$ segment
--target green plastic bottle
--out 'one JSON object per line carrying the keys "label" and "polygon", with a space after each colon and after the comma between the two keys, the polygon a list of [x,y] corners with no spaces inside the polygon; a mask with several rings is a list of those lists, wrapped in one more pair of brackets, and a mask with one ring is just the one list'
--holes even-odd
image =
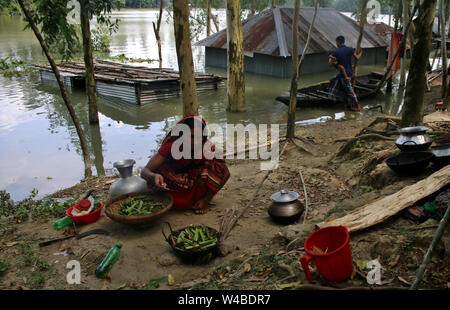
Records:
{"label": "green plastic bottle", "polygon": [[73,222],[71,218],[67,216],[64,217],[55,221],[53,225],[54,229],[56,230],[60,230],[65,227],[69,225]]}
{"label": "green plastic bottle", "polygon": [[103,260],[97,267],[95,271],[95,275],[99,278],[102,278],[106,276],[109,271],[110,271],[114,264],[118,259],[120,254],[120,249],[122,248],[122,244],[118,242],[118,244],[109,250],[107,254]]}

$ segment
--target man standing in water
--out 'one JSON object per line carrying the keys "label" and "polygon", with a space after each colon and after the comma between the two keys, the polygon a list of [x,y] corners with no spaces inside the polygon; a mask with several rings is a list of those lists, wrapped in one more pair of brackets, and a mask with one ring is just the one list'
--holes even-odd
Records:
{"label": "man standing in water", "polygon": [[355,54],[355,49],[350,47],[345,46],[345,38],[342,36],[337,36],[336,41],[337,48],[330,54],[329,64],[336,63],[344,67],[347,76],[341,71],[330,81],[329,96],[331,100],[336,101],[339,94],[343,92],[344,101],[352,111],[360,111],[360,108],[357,97],[351,84],[351,79],[353,75],[352,62],[352,56],[359,60],[362,55],[362,49],[359,54]]}

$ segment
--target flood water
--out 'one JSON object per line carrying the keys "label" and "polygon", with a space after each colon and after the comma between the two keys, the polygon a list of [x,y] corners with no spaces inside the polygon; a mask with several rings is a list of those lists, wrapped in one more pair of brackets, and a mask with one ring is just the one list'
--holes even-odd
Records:
{"label": "flood water", "polygon": [[[10,192],[14,200],[24,199],[34,187],[39,190],[38,198],[62,188],[73,185],[83,178],[83,163],[77,135],[56,85],[41,82],[38,75],[18,77],[0,77],[0,188]],[[181,118],[182,107],[180,98],[168,99],[141,106],[115,102],[99,97],[100,127],[93,127],[88,124],[86,99],[83,91],[73,91],[70,96],[88,137],[95,172],[114,174],[113,163],[119,160],[131,158],[136,160],[135,168],[144,166],[170,128]],[[286,123],[287,107],[274,98],[289,89],[290,80],[246,74],[246,101],[247,111],[243,113],[226,113],[226,89],[204,92],[199,94],[199,112],[208,123],[217,123],[223,126],[227,123],[236,124]],[[155,59],[159,56],[151,22],[156,20],[157,10],[124,10],[113,14],[121,19],[119,31],[112,36],[111,55],[125,54],[129,57],[150,58]],[[46,62],[39,45],[31,30],[23,31],[25,24],[20,17],[0,16],[0,57],[16,56],[27,62]],[[177,69],[173,27],[164,16],[162,27],[163,66]],[[297,121],[303,121],[328,118],[356,117],[351,113],[345,112],[340,108],[317,108],[297,109]],[[195,70],[226,76],[226,71],[215,68],[204,68],[204,47],[193,47]],[[329,79],[334,72],[301,76],[301,86]],[[374,70],[381,71],[383,66],[360,68],[360,75]],[[385,98],[379,98],[371,102],[364,102],[364,105],[385,105]],[[224,17],[219,24],[224,25]],[[156,62],[150,66],[159,66]]]}

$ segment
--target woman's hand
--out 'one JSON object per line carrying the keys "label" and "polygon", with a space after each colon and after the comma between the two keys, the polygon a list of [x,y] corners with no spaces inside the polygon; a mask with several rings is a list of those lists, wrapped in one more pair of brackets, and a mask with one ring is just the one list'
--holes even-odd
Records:
{"label": "woman's hand", "polygon": [[164,181],[164,179],[162,175],[154,173],[154,184],[158,190],[164,190],[167,186],[167,185]]}

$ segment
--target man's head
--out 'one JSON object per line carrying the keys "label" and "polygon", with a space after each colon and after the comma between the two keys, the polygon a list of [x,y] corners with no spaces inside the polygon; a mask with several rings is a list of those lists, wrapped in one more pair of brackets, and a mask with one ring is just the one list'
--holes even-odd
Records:
{"label": "man's head", "polygon": [[345,44],[345,40],[344,36],[338,36],[336,39],[336,44],[338,47],[343,45]]}

